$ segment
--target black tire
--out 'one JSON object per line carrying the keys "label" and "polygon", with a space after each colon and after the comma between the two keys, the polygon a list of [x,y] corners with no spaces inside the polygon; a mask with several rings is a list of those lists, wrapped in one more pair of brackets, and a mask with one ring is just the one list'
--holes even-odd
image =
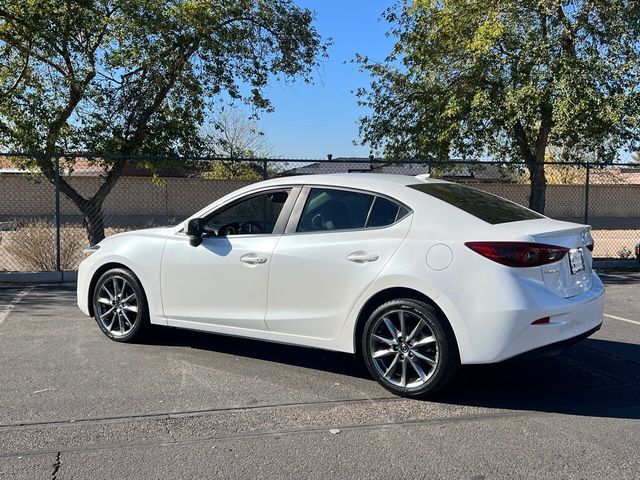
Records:
{"label": "black tire", "polygon": [[[94,318],[105,335],[115,341],[122,342],[132,342],[140,340],[148,332],[150,325],[147,300],[143,289],[137,277],[129,270],[122,268],[114,268],[103,273],[97,282],[92,295]],[[135,294],[135,301],[131,300],[126,303],[113,302],[112,293],[118,293],[117,286],[122,286],[121,300],[125,300]],[[112,320],[113,328],[110,329],[108,323]],[[110,305],[105,303],[105,299],[111,301]],[[106,315],[102,320],[100,315]],[[112,313],[106,313],[111,309]],[[128,321],[124,320],[125,316]]]}
{"label": "black tire", "polygon": [[[453,378],[459,369],[460,363],[456,341],[450,328],[431,305],[414,299],[395,299],[380,306],[370,315],[365,324],[362,335],[360,351],[364,362],[371,376],[386,389],[399,396],[415,398],[425,398],[443,389]],[[388,321],[395,325],[400,323],[401,315],[406,325],[404,339],[398,327],[395,345],[388,343],[393,337],[393,332],[388,326]],[[411,332],[419,326],[421,326],[412,339]],[[374,360],[372,351],[382,355]],[[428,361],[435,361],[435,366],[431,365]]]}

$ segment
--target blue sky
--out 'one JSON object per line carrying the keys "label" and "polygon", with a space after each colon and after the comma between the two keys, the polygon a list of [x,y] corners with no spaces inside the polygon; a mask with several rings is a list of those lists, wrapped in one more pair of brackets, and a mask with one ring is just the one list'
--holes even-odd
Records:
{"label": "blue sky", "polygon": [[302,83],[288,84],[274,81],[266,91],[275,109],[274,113],[264,113],[259,124],[272,148],[272,154],[289,158],[324,158],[330,152],[334,157],[345,156],[368,156],[370,148],[352,145],[358,135],[357,120],[366,111],[357,105],[353,90],[369,84],[369,75],[358,71],[357,65],[346,63],[358,52],[376,60],[384,58],[392,48],[393,41],[385,36],[389,24],[378,18],[390,2],[371,0],[296,0],[297,4],[315,11],[316,15],[315,25],[323,39],[331,37],[334,43],[329,50],[329,58],[323,60],[315,75],[315,83],[310,86]]}

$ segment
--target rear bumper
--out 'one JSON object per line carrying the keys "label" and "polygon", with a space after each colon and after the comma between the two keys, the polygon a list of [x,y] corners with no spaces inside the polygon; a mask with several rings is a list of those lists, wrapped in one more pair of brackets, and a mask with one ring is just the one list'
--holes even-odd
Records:
{"label": "rear bumper", "polygon": [[599,325],[581,334],[574,337],[551,344],[529,351],[506,360],[508,362],[513,362],[537,359],[541,358],[552,357],[560,354],[567,348],[589,337],[600,329],[602,324]]}
{"label": "rear bumper", "polygon": [[[439,304],[451,322],[458,342],[462,364],[479,364],[500,362],[533,351],[590,334],[602,324],[605,298],[604,286],[596,274],[592,274],[591,288],[577,296],[566,298],[558,295],[546,287],[543,282],[533,277],[510,275],[506,269],[503,276],[496,275],[495,280],[489,283],[483,275],[472,272],[461,282],[439,299]],[[533,325],[534,321],[546,317],[551,318],[548,323]]]}

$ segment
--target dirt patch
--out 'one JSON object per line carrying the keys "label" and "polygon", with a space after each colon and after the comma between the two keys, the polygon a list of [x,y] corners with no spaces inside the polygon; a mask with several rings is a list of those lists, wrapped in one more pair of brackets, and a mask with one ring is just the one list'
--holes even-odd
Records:
{"label": "dirt patch", "polygon": [[[55,227],[52,223],[42,220],[35,220],[16,225],[14,230],[0,231],[0,272],[31,272],[54,271],[56,267],[56,232]],[[61,227],[61,269],[67,271],[77,270],[78,266],[82,259],[82,250],[89,246],[86,231],[81,225],[66,225]],[[106,237],[124,231],[124,229],[107,228],[105,231]]]}

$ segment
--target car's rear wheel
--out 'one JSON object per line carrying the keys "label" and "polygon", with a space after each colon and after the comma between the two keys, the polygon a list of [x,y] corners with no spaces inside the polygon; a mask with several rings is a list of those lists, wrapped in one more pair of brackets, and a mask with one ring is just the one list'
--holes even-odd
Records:
{"label": "car's rear wheel", "polygon": [[397,299],[385,303],[376,309],[367,320],[363,332],[361,350],[366,366],[373,377],[386,389],[398,395],[412,397],[425,397],[441,389],[453,378],[460,364],[455,340],[436,310],[429,304],[411,299]]}
{"label": "car's rear wheel", "polygon": [[103,332],[111,339],[121,342],[130,342],[140,338],[148,328],[148,309],[145,295],[138,279],[128,270],[121,268],[114,268],[106,272],[101,276],[96,284],[93,295],[94,317]]}

